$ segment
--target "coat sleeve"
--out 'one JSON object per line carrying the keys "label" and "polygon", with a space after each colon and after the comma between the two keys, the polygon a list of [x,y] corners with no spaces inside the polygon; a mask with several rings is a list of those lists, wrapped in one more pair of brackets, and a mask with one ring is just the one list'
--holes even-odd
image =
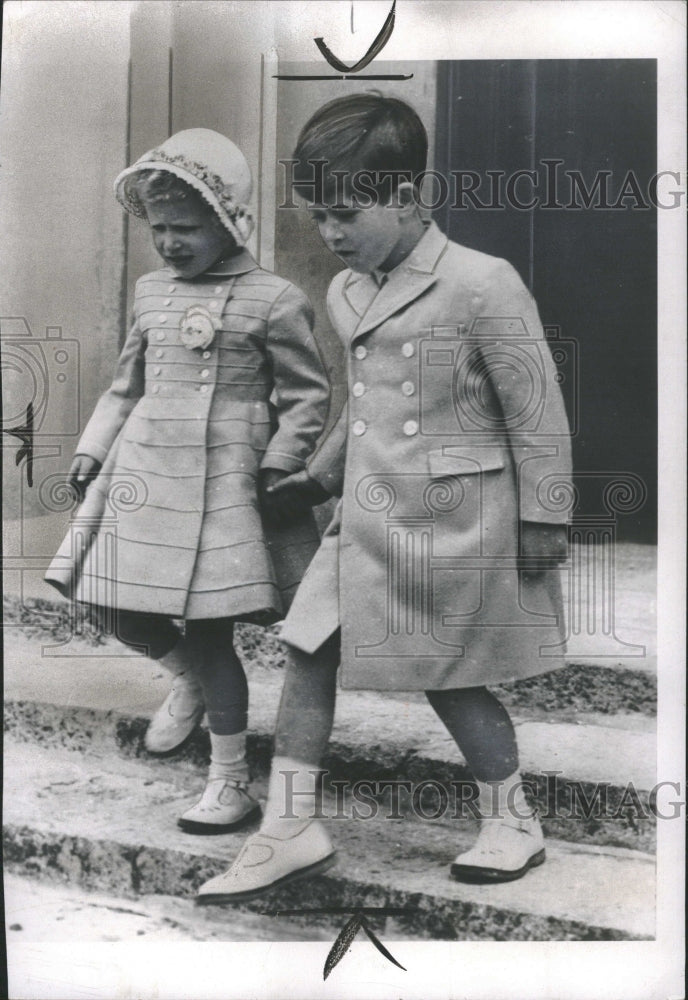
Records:
{"label": "coat sleeve", "polygon": [[478,345],[484,340],[485,346],[481,348],[484,366],[498,401],[518,479],[520,520],[550,523],[565,523],[569,517],[571,492],[571,454],[569,425],[550,347],[544,335],[536,304],[515,270],[508,262],[500,260],[483,300],[482,315],[473,329]]}
{"label": "coat sleeve", "polygon": [[114,378],[110,387],[101,397],[81,437],[76,449],[76,453],[89,455],[102,463],[126,420],[145,390],[145,340],[136,315],[119,358]]}
{"label": "coat sleeve", "polygon": [[269,314],[266,346],[271,365],[274,386],[272,399],[276,407],[278,426],[267,447],[260,467],[278,469],[291,473],[303,469],[325,425],[329,408],[330,388],[325,366],[313,333],[313,310],[306,296],[296,286],[290,285],[276,299]]}
{"label": "coat sleeve", "polygon": [[[345,397],[340,409],[331,425],[319,442],[315,452],[308,461],[307,470],[310,476],[322,485],[332,495],[341,497],[343,490],[348,434],[348,399]],[[336,305],[342,294],[342,290],[348,271],[342,271],[334,277],[328,290],[327,299],[327,308],[330,321],[335,329],[341,336],[336,319]]]}
{"label": "coat sleeve", "polygon": [[341,496],[343,489],[348,429],[348,402],[345,398],[337,418],[328,432],[319,443],[317,449],[307,464],[308,474],[317,481],[332,495]]}

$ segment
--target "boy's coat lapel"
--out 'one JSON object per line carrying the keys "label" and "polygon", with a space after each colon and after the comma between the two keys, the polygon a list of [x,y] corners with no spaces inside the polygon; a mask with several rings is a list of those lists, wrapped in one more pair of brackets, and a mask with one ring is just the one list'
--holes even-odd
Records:
{"label": "boy's coat lapel", "polygon": [[430,223],[424,236],[405,261],[391,272],[388,280],[377,293],[371,302],[376,286],[373,278],[367,275],[349,279],[345,286],[345,296],[355,315],[351,319],[359,321],[352,324],[350,339],[355,339],[381,325],[385,320],[417,298],[437,281],[435,269],[449,242],[434,223]]}

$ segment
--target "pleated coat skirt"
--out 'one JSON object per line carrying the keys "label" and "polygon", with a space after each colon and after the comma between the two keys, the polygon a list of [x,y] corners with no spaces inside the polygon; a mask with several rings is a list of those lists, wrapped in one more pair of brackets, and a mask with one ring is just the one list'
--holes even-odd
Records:
{"label": "pleated coat skirt", "polygon": [[[228,617],[265,621],[281,619],[318,545],[318,533],[310,510],[281,530],[264,525],[256,489],[261,466],[297,472],[312,451],[327,414],[329,386],[312,331],[312,312],[306,297],[292,285],[261,269],[245,251],[231,260],[228,272],[183,282],[166,269],[144,276],[137,285],[134,326],[126,343],[112,387],[101,399],[76,451],[103,461],[98,477],[92,483],[46,576],[62,593],[85,603],[192,619]],[[179,333],[190,310],[212,336],[212,342],[189,350]]]}

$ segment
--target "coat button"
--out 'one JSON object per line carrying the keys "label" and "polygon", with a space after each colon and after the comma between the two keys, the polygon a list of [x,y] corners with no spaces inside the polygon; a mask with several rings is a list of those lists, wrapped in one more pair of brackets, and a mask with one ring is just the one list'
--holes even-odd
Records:
{"label": "coat button", "polygon": [[208,385],[201,385],[200,388],[200,392],[203,393],[207,393],[209,388]]}
{"label": "coat button", "polygon": [[168,287],[168,293],[172,293],[176,291],[176,285],[171,283]]}
{"label": "coat button", "polygon": [[219,285],[215,287],[214,292],[215,295],[221,295],[223,291],[223,286]]}
{"label": "coat button", "polygon": [[368,352],[365,346],[361,345],[357,345],[354,351],[354,356],[359,360],[364,360],[367,356]]}
{"label": "coat button", "polygon": [[159,348],[158,348],[155,353],[157,358],[162,358],[164,355],[164,350]]}
{"label": "coat button", "polygon": [[366,431],[367,427],[365,421],[361,420],[357,420],[353,423],[352,428],[353,434],[357,436],[362,436]]}
{"label": "coat button", "polygon": [[414,420],[410,420],[405,422],[403,426],[403,431],[404,435],[409,436],[413,436],[417,434],[418,430],[418,423]]}
{"label": "coat button", "polygon": [[158,331],[156,335],[157,340],[160,341],[164,341],[165,339],[165,333],[162,331]]}
{"label": "coat button", "polygon": [[365,391],[365,386],[362,382],[358,381],[352,385],[352,392],[355,397],[359,397],[363,395]]}
{"label": "coat button", "polygon": [[219,307],[219,302],[216,300],[211,300],[209,303],[209,308],[213,310],[217,310]]}
{"label": "coat button", "polygon": [[153,385],[152,390],[151,390],[153,394],[158,394],[160,389],[160,386],[158,385]]}
{"label": "coat button", "polygon": [[158,376],[162,373],[162,369],[161,366],[155,366],[154,370],[154,374]]}
{"label": "coat button", "polygon": [[210,358],[211,354],[210,351],[204,350],[202,356],[205,360],[206,359]]}
{"label": "coat button", "polygon": [[163,324],[167,322],[167,316],[164,314],[160,314],[158,319],[161,324]]}
{"label": "coat button", "polygon": [[401,350],[403,355],[408,358],[412,357],[414,354],[414,345],[410,342],[405,342],[402,346]]}
{"label": "coat button", "polygon": [[202,378],[207,378],[209,375],[209,370],[207,369],[203,369],[200,373]]}
{"label": "coat button", "polygon": [[413,383],[409,381],[402,382],[401,388],[402,392],[405,396],[409,396],[413,395],[415,391],[415,387]]}
{"label": "coat button", "polygon": [[166,306],[170,306],[172,303],[172,299],[170,298],[166,298],[163,304]]}

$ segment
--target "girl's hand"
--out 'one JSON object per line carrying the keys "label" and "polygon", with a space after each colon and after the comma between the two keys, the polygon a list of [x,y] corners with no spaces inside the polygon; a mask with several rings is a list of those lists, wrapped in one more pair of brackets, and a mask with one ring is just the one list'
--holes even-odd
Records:
{"label": "girl's hand", "polygon": [[566,525],[521,521],[520,525],[521,537],[521,568],[525,579],[532,579],[567,559],[568,553],[568,541]]}
{"label": "girl's hand", "polygon": [[92,480],[98,473],[101,467],[101,463],[96,459],[84,454],[76,454],[73,460],[68,475],[68,484],[78,497],[80,502],[83,501],[87,487]]}
{"label": "girl's hand", "polygon": [[324,502],[330,497],[327,491],[304,470],[291,474],[281,470],[265,468],[261,470],[259,490],[262,510],[267,519],[276,525],[284,525],[302,515],[304,510]]}

